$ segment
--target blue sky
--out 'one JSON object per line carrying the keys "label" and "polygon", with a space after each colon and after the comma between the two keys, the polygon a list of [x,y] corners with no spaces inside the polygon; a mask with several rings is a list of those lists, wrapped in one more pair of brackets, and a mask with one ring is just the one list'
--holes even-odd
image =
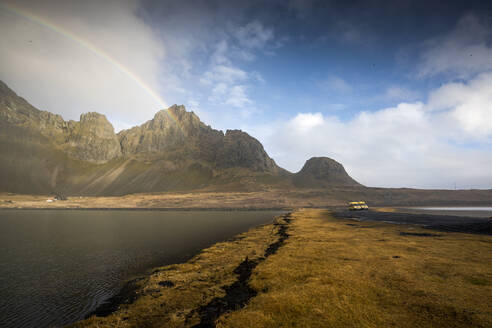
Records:
{"label": "blue sky", "polygon": [[[278,164],[295,173],[310,156],[329,156],[343,163],[352,176],[368,186],[442,188],[492,188],[492,18],[492,4],[487,1],[249,1],[86,1],[0,1],[9,5],[0,7],[0,78],[37,107],[61,114],[66,119],[77,119],[81,112],[96,111],[106,114],[117,130],[143,123],[164,105],[181,104],[194,111],[208,124],[217,129],[243,129],[261,141]],[[88,42],[89,48],[70,38],[31,19],[30,14]],[[115,61],[149,87],[143,88],[135,79],[115,68]],[[146,89],[152,89],[163,101],[156,101]],[[113,59],[104,61],[96,52],[103,52]]]}

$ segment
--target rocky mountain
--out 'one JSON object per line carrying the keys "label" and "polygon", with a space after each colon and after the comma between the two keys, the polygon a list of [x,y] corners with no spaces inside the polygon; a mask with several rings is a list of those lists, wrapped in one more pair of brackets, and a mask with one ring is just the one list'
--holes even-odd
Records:
{"label": "rocky mountain", "polygon": [[299,187],[318,188],[324,188],[336,186],[362,186],[347,174],[342,164],[332,159],[325,157],[313,157],[307,161],[301,170],[293,177],[294,184]]}
{"label": "rocky mountain", "polygon": [[308,161],[299,173],[293,174],[277,166],[274,160],[270,158],[259,141],[241,130],[227,130],[225,134],[206,125],[192,112],[188,112],[184,107],[175,105],[157,112],[153,118],[141,125],[115,134],[113,127],[104,115],[96,113],[81,114],[79,121],[65,121],[61,116],[45,111],[38,110],[0,81],[0,190],[24,193],[45,193],[60,191],[70,194],[91,195],[116,195],[138,192],[151,192],[193,189],[248,190],[260,188],[327,188],[331,186],[361,186],[347,175],[342,165],[328,158],[314,158]]}
{"label": "rocky mountain", "polygon": [[65,141],[62,145],[70,156],[74,158],[97,163],[103,163],[122,156],[120,143],[111,124],[104,115],[90,111],[90,113],[82,114],[79,122],[69,121],[65,130]]}
{"label": "rocky mountain", "polygon": [[[200,146],[216,146],[224,136],[222,132],[214,130],[210,127],[201,122],[199,118],[192,112],[187,112],[183,106],[174,105],[166,110],[162,110],[156,113],[153,119],[148,121],[140,126],[135,127],[128,130],[121,131],[118,135],[121,145],[123,155],[163,152],[171,152],[183,147],[194,149],[199,151]],[[202,153],[199,155],[207,157],[208,160],[212,160],[211,154]]]}
{"label": "rocky mountain", "polygon": [[121,156],[121,149],[119,141],[114,132],[113,126],[109,122],[104,115],[97,113],[88,113],[80,115],[80,121],[64,121],[61,116],[45,111],[41,111],[32,106],[24,99],[18,96],[4,83],[0,80],[0,119],[4,122],[38,132],[51,140],[53,144],[66,152],[70,157],[96,163],[103,163]]}

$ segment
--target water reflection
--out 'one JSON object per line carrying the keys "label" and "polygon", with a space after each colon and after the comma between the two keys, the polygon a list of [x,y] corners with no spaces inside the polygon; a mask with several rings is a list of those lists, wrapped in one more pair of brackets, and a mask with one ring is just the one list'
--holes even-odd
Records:
{"label": "water reflection", "polygon": [[208,211],[178,211],[174,212],[146,211],[92,211],[70,210],[1,210],[0,215],[0,327],[44,327],[69,323],[80,319],[121,287],[123,281],[152,267],[185,260],[203,248],[260,224],[269,222],[280,212],[270,211],[240,211],[230,212]]}

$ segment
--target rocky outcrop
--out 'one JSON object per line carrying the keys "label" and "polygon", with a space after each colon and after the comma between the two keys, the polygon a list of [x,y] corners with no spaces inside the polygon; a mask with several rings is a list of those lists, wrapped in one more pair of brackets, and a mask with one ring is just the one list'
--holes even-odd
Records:
{"label": "rocky outcrop", "polygon": [[260,142],[246,133],[239,130],[228,130],[224,136],[222,131],[215,130],[203,123],[193,112],[189,112],[182,106],[174,105],[167,109],[157,112],[152,120],[148,121],[142,125],[128,130],[121,131],[118,135],[121,144],[122,154],[127,156],[152,153],[167,153],[168,157],[172,153],[186,154],[186,160],[206,162],[216,169],[221,169],[237,167],[245,168],[258,172],[276,173],[278,168],[273,160],[268,156]]}
{"label": "rocky outcrop", "polygon": [[222,146],[218,151],[216,161],[216,166],[220,168],[243,167],[259,172],[266,172],[274,174],[278,172],[278,168],[274,160],[270,158],[259,141],[241,130],[227,130],[223,140]]}
{"label": "rocky outcrop", "polygon": [[361,186],[358,182],[351,178],[344,169],[343,165],[332,159],[325,157],[313,157],[306,162],[301,170],[293,176],[293,180],[295,185],[299,187],[318,188],[324,188],[336,186]]}
{"label": "rocky outcrop", "polygon": [[213,146],[217,144],[223,136],[222,132],[214,130],[209,126],[205,125],[193,112],[187,112],[183,106],[174,105],[167,109],[157,112],[152,120],[150,120],[140,126],[134,127],[130,129],[121,131],[118,135],[121,146],[122,154],[127,155],[146,153],[167,152],[185,148],[191,150],[203,148],[208,148],[207,146]]}
{"label": "rocky outcrop", "polygon": [[61,116],[45,111],[38,110],[16,94],[4,83],[0,81],[0,119],[7,123],[37,131],[50,140],[54,146],[62,150],[72,158],[97,163],[103,163],[121,156],[121,150],[119,142],[114,132],[113,126],[109,122],[104,115],[96,113],[90,113],[82,114],[79,122],[73,121],[65,121]]}
{"label": "rocky outcrop", "polygon": [[51,138],[60,139],[64,133],[63,131],[67,124],[60,115],[53,114],[47,111],[42,111],[37,109],[31,105],[24,99],[20,97],[4,83],[0,80],[0,119],[5,122],[19,126],[23,126],[43,132],[43,134]]}
{"label": "rocky outcrop", "polygon": [[99,163],[103,163],[121,156],[121,149],[120,144],[113,127],[104,115],[93,112],[82,114],[79,122],[69,121],[66,128],[66,141],[64,145],[68,154],[73,158],[76,158],[81,160]]}

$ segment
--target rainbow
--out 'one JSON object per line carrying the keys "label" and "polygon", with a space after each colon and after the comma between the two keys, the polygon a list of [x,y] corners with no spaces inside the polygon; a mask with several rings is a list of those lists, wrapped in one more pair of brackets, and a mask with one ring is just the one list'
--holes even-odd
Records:
{"label": "rainbow", "polygon": [[[140,88],[141,88],[157,102],[161,108],[165,108],[166,104],[157,93],[138,76],[122,64],[116,59],[90,42],[60,26],[30,12],[25,9],[13,4],[4,2],[0,2],[0,7],[22,18],[30,21],[50,30],[75,42],[115,67],[121,72],[137,83]],[[181,129],[179,122],[175,116],[171,111],[167,110],[165,111],[177,125]]]}

